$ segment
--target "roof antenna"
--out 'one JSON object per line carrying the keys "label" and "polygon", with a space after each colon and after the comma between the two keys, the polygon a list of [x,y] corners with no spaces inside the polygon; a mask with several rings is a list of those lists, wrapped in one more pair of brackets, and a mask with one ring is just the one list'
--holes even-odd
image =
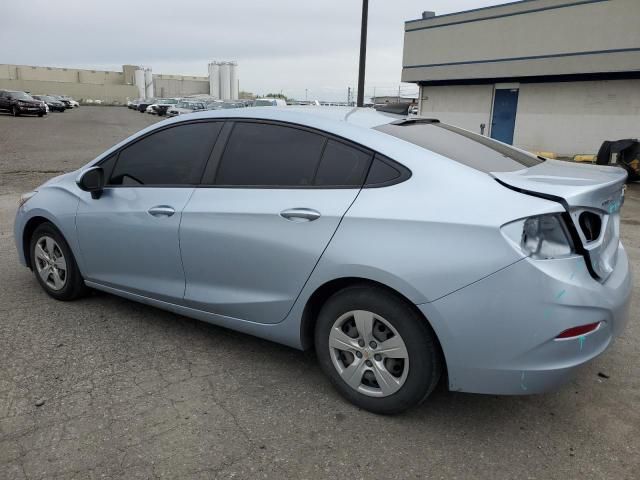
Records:
{"label": "roof antenna", "polygon": [[345,115],[344,120],[345,122],[349,120],[347,119],[360,108],[356,106],[356,107],[353,108]]}

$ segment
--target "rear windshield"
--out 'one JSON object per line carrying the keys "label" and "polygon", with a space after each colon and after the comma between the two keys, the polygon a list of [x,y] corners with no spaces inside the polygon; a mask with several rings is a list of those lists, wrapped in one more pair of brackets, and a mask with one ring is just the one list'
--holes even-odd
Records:
{"label": "rear windshield", "polygon": [[408,121],[377,126],[375,129],[406,141],[436,153],[483,172],[503,172],[520,170],[540,164],[544,159],[517,150],[511,147],[484,136],[467,131],[453,126],[436,122],[424,123]]}

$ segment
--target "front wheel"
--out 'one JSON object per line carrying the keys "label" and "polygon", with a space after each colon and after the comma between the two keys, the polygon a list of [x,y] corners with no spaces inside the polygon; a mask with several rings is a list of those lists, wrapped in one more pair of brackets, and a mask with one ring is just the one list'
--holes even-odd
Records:
{"label": "front wheel", "polygon": [[315,333],[315,349],[321,366],[339,392],[357,406],[375,413],[388,414],[398,413],[419,404],[433,391],[441,375],[441,354],[435,335],[425,319],[410,305],[404,300],[382,288],[363,284],[344,289],[331,296],[322,308],[317,321]]}
{"label": "front wheel", "polygon": [[72,252],[64,238],[52,224],[47,222],[40,225],[35,229],[30,242],[31,265],[37,280],[46,293],[57,300],[73,300],[84,295],[88,290],[85,285]]}

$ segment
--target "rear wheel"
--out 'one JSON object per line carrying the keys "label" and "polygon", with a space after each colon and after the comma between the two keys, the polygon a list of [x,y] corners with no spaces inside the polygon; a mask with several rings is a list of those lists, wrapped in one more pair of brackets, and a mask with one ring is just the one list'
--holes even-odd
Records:
{"label": "rear wheel", "polygon": [[316,325],[315,336],[316,352],[323,370],[340,393],[357,406],[376,413],[388,414],[397,413],[419,404],[433,391],[441,375],[441,354],[434,334],[424,318],[402,299],[384,289],[367,285],[358,285],[341,290],[328,299],[322,308]]}
{"label": "rear wheel", "polygon": [[88,290],[81,275],[74,257],[66,241],[56,228],[50,223],[46,222],[38,226],[31,237],[30,247],[32,268],[37,280],[46,293],[58,300],[73,300],[84,295]]}

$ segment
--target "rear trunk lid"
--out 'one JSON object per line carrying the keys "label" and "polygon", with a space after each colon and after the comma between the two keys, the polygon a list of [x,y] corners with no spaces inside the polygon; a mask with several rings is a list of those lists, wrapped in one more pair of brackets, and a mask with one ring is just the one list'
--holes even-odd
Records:
{"label": "rear trunk lid", "polygon": [[620,209],[624,200],[624,190],[627,174],[624,169],[616,167],[577,164],[553,160],[548,160],[530,168],[506,172],[492,172],[491,175],[504,185],[524,193],[551,199],[563,204],[570,218],[572,231],[577,250],[585,255],[593,275],[603,282],[610,275],[616,264],[619,239]]}

